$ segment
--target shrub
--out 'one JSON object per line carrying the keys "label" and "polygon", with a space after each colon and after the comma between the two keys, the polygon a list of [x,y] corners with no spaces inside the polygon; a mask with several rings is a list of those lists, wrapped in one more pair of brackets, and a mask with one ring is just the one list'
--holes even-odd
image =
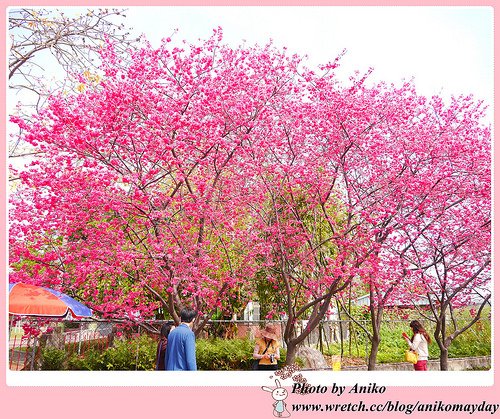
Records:
{"label": "shrub", "polygon": [[209,339],[197,339],[196,344],[196,350],[197,366],[199,370],[244,370],[251,369],[253,349],[253,343],[247,339],[234,339],[226,340],[218,338],[213,338]]}
{"label": "shrub", "polygon": [[116,343],[115,347],[108,348],[103,354],[104,369],[109,370],[136,370],[136,360],[137,362],[137,370],[154,370],[155,368],[157,341],[148,336],[144,335],[139,338],[139,347],[137,347],[137,340],[123,341]]}
{"label": "shrub", "polygon": [[42,351],[40,356],[41,360],[41,370],[60,370],[64,369],[64,365],[66,358],[66,353],[62,350],[58,350],[51,348],[50,349],[46,349]]}
{"label": "shrub", "polygon": [[68,360],[67,365],[67,369],[74,370],[83,370],[96,371],[103,370],[105,365],[104,360],[104,354],[94,351],[87,351],[83,357],[83,355],[73,354]]}
{"label": "shrub", "polygon": [[153,339],[143,334],[139,340],[139,353],[137,357],[137,340],[121,341],[116,341],[115,347],[109,347],[102,353],[97,346],[89,346],[85,351],[84,355],[74,354],[70,356],[67,362],[67,369],[74,370],[89,370],[93,371],[106,370],[135,370],[137,360],[137,370],[153,370],[155,367],[157,342]]}
{"label": "shrub", "polygon": [[[197,339],[196,344],[196,348],[197,366],[199,370],[251,370],[253,361],[253,353],[255,342],[248,339],[230,339],[213,338],[209,339]],[[284,368],[287,352],[285,348],[280,348],[280,359],[278,362],[278,368]],[[301,360],[295,359],[300,364]]]}

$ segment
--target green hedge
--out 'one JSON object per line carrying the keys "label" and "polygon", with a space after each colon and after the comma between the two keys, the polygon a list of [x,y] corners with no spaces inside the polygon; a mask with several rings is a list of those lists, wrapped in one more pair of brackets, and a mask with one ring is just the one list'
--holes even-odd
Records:
{"label": "green hedge", "polygon": [[[210,339],[198,339],[196,342],[196,349],[197,365],[199,370],[251,370],[253,361],[253,353],[255,341],[247,339],[231,339],[214,338]],[[278,361],[278,368],[282,368],[285,364],[286,356],[287,352],[285,348],[280,348],[280,358]],[[297,363],[301,364],[300,360],[296,359]]]}
{"label": "green hedge", "polygon": [[199,370],[247,370],[251,369],[253,349],[255,344],[249,340],[234,339],[228,340],[217,338],[211,339],[198,339],[196,343],[196,350],[197,366]]}
{"label": "green hedge", "polygon": [[[41,354],[42,365],[41,370],[89,370],[93,371],[106,370],[135,370],[137,361],[137,370],[155,370],[157,341],[145,335],[139,339],[139,353],[137,357],[137,340],[125,341],[115,341],[114,347],[108,348],[103,352],[86,347],[85,355],[73,354],[68,357],[65,352],[52,349],[43,350]],[[196,354],[198,370],[217,370],[221,371],[238,370],[251,370],[255,342],[247,339],[229,339],[214,338],[210,339],[196,339]],[[280,359],[278,363],[278,368],[282,368],[285,364],[286,354],[286,349],[280,347]],[[295,361],[301,364],[301,359]]]}

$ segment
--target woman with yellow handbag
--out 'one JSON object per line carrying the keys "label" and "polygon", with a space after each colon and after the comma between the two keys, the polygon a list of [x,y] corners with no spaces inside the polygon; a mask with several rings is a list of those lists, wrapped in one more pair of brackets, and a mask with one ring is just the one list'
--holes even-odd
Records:
{"label": "woman with yellow handbag", "polygon": [[403,332],[403,337],[409,345],[411,350],[416,352],[418,356],[418,360],[414,365],[414,371],[427,371],[426,365],[428,358],[428,345],[432,342],[430,337],[422,325],[417,320],[413,320],[410,324],[410,326],[413,332],[413,335],[411,339]]}

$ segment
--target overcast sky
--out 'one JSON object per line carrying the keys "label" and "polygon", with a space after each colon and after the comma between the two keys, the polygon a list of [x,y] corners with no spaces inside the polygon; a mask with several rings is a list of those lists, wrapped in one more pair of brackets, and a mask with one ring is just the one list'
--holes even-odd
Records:
{"label": "overcast sky", "polygon": [[281,6],[238,6],[180,7],[172,6],[152,7],[129,7],[126,21],[138,33],[143,33],[152,44],[157,46],[161,38],[170,36],[178,28],[173,40],[185,40],[196,43],[198,39],[207,39],[219,25],[224,30],[224,42],[236,47],[245,40],[248,45],[263,44],[272,39],[277,48],[287,47],[289,52],[308,56],[309,67],[332,60],[345,48],[347,53],[342,60],[341,69],[345,76],[351,75],[354,69],[364,73],[370,67],[375,68],[370,80],[383,80],[396,83],[415,77],[416,85],[419,92],[426,95],[439,94],[472,94],[490,104],[493,104],[493,9],[489,7],[407,7],[399,6],[375,7],[303,6],[299,7]]}

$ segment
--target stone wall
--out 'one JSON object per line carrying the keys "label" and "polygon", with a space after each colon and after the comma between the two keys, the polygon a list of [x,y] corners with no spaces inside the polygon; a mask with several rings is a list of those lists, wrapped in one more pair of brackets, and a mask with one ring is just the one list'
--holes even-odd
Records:
{"label": "stone wall", "polygon": [[[471,370],[474,368],[491,368],[491,356],[484,356],[482,357],[466,358],[448,359],[448,371],[458,371]],[[413,365],[406,362],[404,363],[382,364],[376,364],[376,370],[397,371],[413,371]],[[430,360],[427,364],[427,371],[440,371],[440,365],[439,360]],[[357,366],[355,367],[343,367],[342,370],[349,371],[366,371],[368,366]]]}

